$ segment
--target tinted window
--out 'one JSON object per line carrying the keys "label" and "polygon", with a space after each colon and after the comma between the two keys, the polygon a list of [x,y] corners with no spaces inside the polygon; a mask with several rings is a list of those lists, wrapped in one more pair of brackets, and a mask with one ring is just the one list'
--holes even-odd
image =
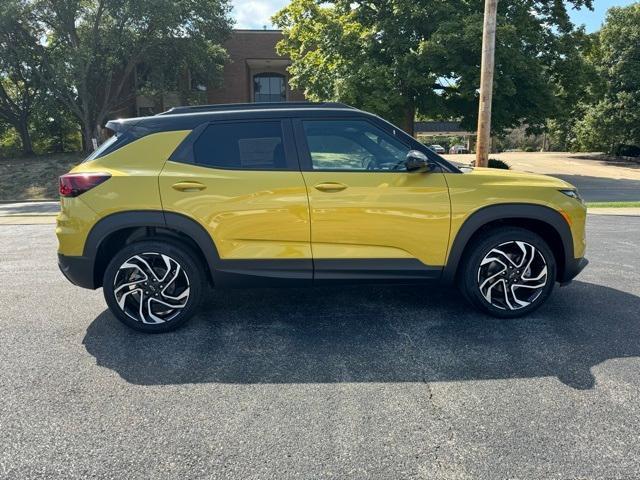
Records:
{"label": "tinted window", "polygon": [[304,121],[303,123],[312,162],[313,170],[352,170],[356,171],[373,170],[405,170],[404,161],[409,148],[391,135],[385,132],[369,122],[362,120],[349,120],[345,121]]}
{"label": "tinted window", "polygon": [[286,163],[281,123],[277,121],[267,121],[265,122],[247,122],[209,125],[198,138],[194,145],[195,162],[200,165],[229,169],[250,169],[254,170],[277,169],[286,169]]}
{"label": "tinted window", "polygon": [[87,157],[82,162],[87,162],[106,155],[115,151],[133,141],[136,140],[136,136],[130,131],[126,131],[124,132],[120,132],[113,135],[107,139],[95,150]]}

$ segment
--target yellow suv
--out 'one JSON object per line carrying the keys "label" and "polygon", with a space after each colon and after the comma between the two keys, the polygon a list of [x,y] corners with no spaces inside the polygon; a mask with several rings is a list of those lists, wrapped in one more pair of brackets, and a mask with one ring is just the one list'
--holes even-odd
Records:
{"label": "yellow suv", "polygon": [[79,166],[60,178],[61,209],[56,230],[59,241],[59,266],[66,277],[77,286],[94,289],[102,286],[107,303],[115,316],[132,328],[149,332],[169,331],[183,324],[196,310],[206,286],[299,286],[343,282],[425,282],[435,280],[458,285],[469,302],[484,312],[503,318],[527,314],[543,304],[557,282],[567,283],[584,268],[586,208],[572,185],[548,176],[480,168],[458,168],[380,117],[340,104],[284,103],[179,107],[157,116],[111,121],[106,126],[115,133]]}

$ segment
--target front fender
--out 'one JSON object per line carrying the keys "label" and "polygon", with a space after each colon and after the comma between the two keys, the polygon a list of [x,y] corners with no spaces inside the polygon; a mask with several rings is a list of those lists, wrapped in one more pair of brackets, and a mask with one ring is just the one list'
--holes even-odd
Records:
{"label": "front fender", "polygon": [[458,267],[470,239],[483,227],[493,222],[514,220],[533,220],[543,222],[552,228],[559,236],[563,249],[562,254],[558,256],[561,261],[558,269],[560,273],[559,281],[564,281],[566,266],[574,263],[574,250],[572,233],[568,223],[559,212],[551,208],[541,205],[512,203],[514,204],[500,204],[483,207],[470,215],[464,222],[453,239],[452,246],[449,252],[443,274],[442,281],[450,284],[454,282]]}

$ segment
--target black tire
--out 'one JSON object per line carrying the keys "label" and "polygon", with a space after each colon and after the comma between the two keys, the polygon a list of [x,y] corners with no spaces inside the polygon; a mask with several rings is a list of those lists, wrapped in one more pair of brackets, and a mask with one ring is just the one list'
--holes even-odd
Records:
{"label": "black tire", "polygon": [[114,256],[106,268],[103,281],[103,291],[107,305],[115,316],[130,328],[147,333],[159,333],[171,331],[180,327],[196,313],[203,294],[204,274],[194,255],[189,248],[163,239],[162,241],[141,241],[126,246]]}
{"label": "black tire", "polygon": [[[464,255],[458,280],[458,285],[463,295],[473,306],[486,313],[499,318],[515,318],[529,314],[541,306],[551,294],[555,284],[557,267],[554,255],[547,243],[538,235],[526,229],[514,227],[506,227],[489,230],[482,237],[477,237],[469,250]],[[537,276],[546,272],[546,276],[534,281]],[[521,261],[525,261],[523,267],[517,268]],[[544,280],[544,285],[536,289],[531,287],[541,285]],[[505,258],[504,253],[513,261]],[[534,259],[528,264],[529,257]]]}

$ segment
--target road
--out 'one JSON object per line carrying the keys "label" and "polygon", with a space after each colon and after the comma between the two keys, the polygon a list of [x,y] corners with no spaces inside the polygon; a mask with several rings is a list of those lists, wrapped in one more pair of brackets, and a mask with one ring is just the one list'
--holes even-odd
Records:
{"label": "road", "polygon": [[640,217],[599,217],[588,218],[590,267],[570,286],[557,289],[544,307],[528,318],[506,322],[479,315],[464,304],[456,292],[435,288],[374,286],[289,290],[222,291],[211,293],[201,313],[186,328],[170,334],[151,336],[130,331],[107,313],[100,291],[86,291],[69,285],[55,267],[55,241],[51,225],[0,226],[0,339],[0,478],[124,478],[356,479],[640,478]]}
{"label": "road", "polygon": [[[595,154],[558,152],[507,152],[498,154],[491,154],[491,158],[501,159],[510,165],[512,169],[517,170],[550,175],[556,177],[561,178],[577,187],[583,197],[589,202],[612,201],[640,201],[640,163],[603,161]],[[447,159],[456,163],[468,164],[475,159],[475,155],[445,155]]]}

